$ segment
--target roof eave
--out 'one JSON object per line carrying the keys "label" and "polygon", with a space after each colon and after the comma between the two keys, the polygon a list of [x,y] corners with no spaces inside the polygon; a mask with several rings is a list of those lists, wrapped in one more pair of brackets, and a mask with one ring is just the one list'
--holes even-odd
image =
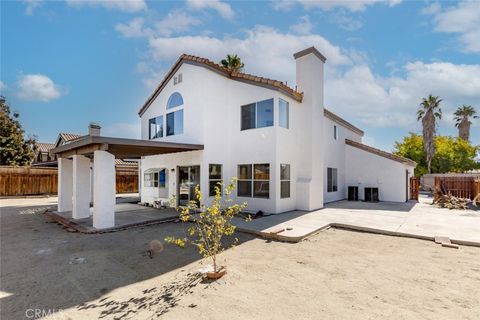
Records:
{"label": "roof eave", "polygon": [[410,159],[390,153],[358,142],[353,141],[349,139],[345,139],[346,144],[364,151],[367,152],[383,157],[387,159],[408,165],[415,167],[418,166],[416,162]]}

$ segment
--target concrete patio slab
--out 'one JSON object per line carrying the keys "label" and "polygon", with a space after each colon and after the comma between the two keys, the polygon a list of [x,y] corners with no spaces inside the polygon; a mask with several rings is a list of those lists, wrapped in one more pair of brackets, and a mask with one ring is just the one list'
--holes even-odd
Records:
{"label": "concrete patio slab", "polygon": [[[434,207],[429,204],[429,199],[424,196],[420,202],[394,203],[381,202],[375,203],[341,201],[328,204],[322,209],[310,212],[297,211],[268,216],[248,222],[236,218],[235,223],[239,231],[255,234],[267,238],[290,242],[298,242],[315,233],[330,227],[336,227],[375,233],[397,236],[409,237],[433,241],[436,236],[450,237],[452,243],[465,245],[480,246],[480,211],[466,210],[451,210]],[[273,234],[271,232],[282,228],[286,230],[282,232]]]}
{"label": "concrete patio slab", "polygon": [[83,219],[72,219],[72,211],[62,212],[50,211],[44,212],[48,217],[66,227],[82,233],[102,233],[123,230],[131,227],[156,224],[173,221],[178,218],[178,212],[173,209],[160,209],[142,206],[137,204],[121,202],[115,205],[115,225],[113,228],[101,229],[97,229],[93,227],[93,208],[90,208],[90,217]]}

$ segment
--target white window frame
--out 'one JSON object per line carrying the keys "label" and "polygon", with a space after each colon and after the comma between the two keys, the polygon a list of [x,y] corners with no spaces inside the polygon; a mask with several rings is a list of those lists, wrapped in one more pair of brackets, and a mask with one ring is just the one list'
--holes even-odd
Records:
{"label": "white window frame", "polygon": [[[237,165],[237,173],[240,168],[238,167],[243,166],[250,166],[251,173],[251,177],[246,179],[240,179],[240,175],[238,173],[237,188],[237,193],[238,191],[238,183],[241,182],[250,182],[251,185],[250,196],[239,195],[239,197],[255,198],[260,199],[270,199],[270,182],[271,178],[270,167],[270,163],[256,163],[254,164],[241,164]],[[256,196],[255,193],[255,182],[264,182],[268,183],[269,188],[268,189],[268,197]],[[262,179],[256,179],[255,176],[255,166],[260,166],[260,165],[264,166],[268,166],[268,176],[269,174],[268,180]]]}
{"label": "white window frame", "polygon": [[[263,128],[274,127],[275,125],[275,99],[273,98],[268,98],[270,99],[266,99],[246,104],[240,106],[240,131],[244,131],[249,130]],[[258,103],[266,101],[270,101],[268,100],[272,100],[272,124],[271,126],[267,126],[259,127],[258,124]],[[251,128],[242,129],[242,109],[244,106],[248,106],[249,105],[254,105],[255,113],[255,127]]]}
{"label": "white window frame", "polygon": [[159,172],[157,171],[151,171],[149,172],[145,172],[144,175],[144,187],[148,187],[157,188],[159,187]]}
{"label": "white window frame", "polygon": [[[289,164],[280,164],[280,198],[283,199],[290,198],[291,196],[291,165]],[[288,182],[289,186],[289,191],[288,196],[282,196],[282,191],[283,183],[281,182]],[[282,179],[282,166],[288,166],[288,179]]]}
{"label": "white window frame", "polygon": [[[164,116],[162,115],[152,118],[150,118],[148,122],[148,130],[149,140],[161,138],[165,137],[164,136]],[[155,120],[159,118],[161,118],[161,123],[158,123],[158,124],[155,122],[156,125],[160,124],[160,135],[156,137],[152,137],[151,124],[151,120],[155,119]]]}
{"label": "white window frame", "polygon": [[[251,198],[253,195],[253,165],[251,164],[238,164],[237,167],[237,177],[238,175],[237,184],[237,195],[240,197],[246,197]],[[239,186],[239,182],[250,182],[250,194],[249,196],[243,195],[238,195]],[[250,178],[240,178],[240,166],[250,166],[250,174],[251,172]]]}
{"label": "white window frame", "polygon": [[[144,173],[144,182],[143,187],[156,188],[165,189],[167,186],[167,176],[168,172],[166,168],[161,168],[157,169],[147,169]],[[161,170],[165,172],[165,185],[160,185],[160,174]]]}
{"label": "white window frame", "polygon": [[328,169],[327,167],[327,192],[338,192],[338,168],[333,168],[329,167]]}
{"label": "white window frame", "polygon": [[[278,126],[284,128],[289,129],[290,122],[289,119],[289,102],[281,98],[279,98],[278,105]],[[286,103],[286,126],[281,125],[280,118],[281,120],[281,105],[280,101],[282,101]]]}
{"label": "white window frame", "polygon": [[[270,170],[270,164],[268,163],[255,163],[257,164],[253,164],[252,177],[252,196],[253,198],[266,199],[270,199],[270,175],[271,177]],[[268,195],[267,197],[257,196],[255,194],[255,182],[267,182],[268,184]],[[255,176],[255,166],[268,166],[268,180],[262,179],[256,179]]]}
{"label": "white window frame", "polygon": [[[209,164],[209,196],[211,197],[215,196],[215,186],[219,185],[218,184],[218,182],[222,183],[223,181],[223,165],[221,164]],[[213,166],[220,166],[220,178],[218,178],[212,179],[210,176],[210,167]],[[211,188],[211,182],[216,182],[212,190]],[[223,194],[223,191],[221,186],[219,186],[220,190],[220,193]]]}

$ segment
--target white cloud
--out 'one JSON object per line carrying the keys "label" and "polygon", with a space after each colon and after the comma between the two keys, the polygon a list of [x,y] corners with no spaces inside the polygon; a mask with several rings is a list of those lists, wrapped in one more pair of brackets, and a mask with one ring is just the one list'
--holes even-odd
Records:
{"label": "white cloud", "polygon": [[180,10],[175,10],[168,13],[166,17],[160,21],[156,23],[156,29],[160,35],[169,36],[174,33],[179,33],[184,32],[190,30],[191,27],[199,25],[201,22],[200,20],[192,16],[191,16]]}
{"label": "white cloud", "polygon": [[62,89],[57,85],[47,76],[40,74],[29,74],[21,76],[17,84],[18,86],[18,97],[23,100],[32,101],[40,101],[47,102],[59,98],[62,94]]}
{"label": "white cloud", "polygon": [[480,53],[480,1],[463,1],[457,5],[442,9],[439,4],[435,4],[421,10],[421,13],[434,15],[435,31],[447,33],[453,33],[458,35],[458,40],[461,45],[461,50],[473,53]]}
{"label": "white cloud", "polygon": [[217,0],[187,0],[187,6],[192,9],[200,10],[209,8],[215,10],[222,17],[226,19],[230,19],[234,17],[234,12],[230,5],[227,3]]}
{"label": "white cloud", "polygon": [[298,23],[291,26],[290,29],[291,30],[296,33],[303,35],[308,34],[310,34],[313,28],[313,24],[312,24],[308,15],[301,17],[299,22]]}
{"label": "white cloud", "polygon": [[149,28],[144,28],[144,19],[139,17],[140,18],[135,18],[131,20],[128,24],[117,24],[115,27],[116,30],[121,33],[124,37],[129,38],[134,38],[145,37],[149,36],[153,34],[153,31]]}
{"label": "white cloud", "polygon": [[425,63],[418,61],[403,65],[404,76],[384,78],[374,74],[367,65],[356,66],[341,74],[325,81],[325,99],[328,106],[350,119],[356,119],[362,123],[377,127],[399,127],[407,129],[411,129],[416,123],[415,113],[422,98],[430,94],[437,95],[444,99],[442,108],[445,115],[444,123],[449,122],[449,117],[459,104],[473,104],[480,100],[480,65],[458,65],[446,62]]}
{"label": "white cloud", "polygon": [[76,7],[90,6],[93,7],[102,7],[108,9],[117,10],[131,13],[141,11],[147,9],[147,5],[145,0],[65,0],[69,6]]}
{"label": "white cloud", "polygon": [[313,45],[327,57],[329,65],[335,66],[351,64],[351,60],[346,52],[342,51],[339,47],[332,44],[322,36],[314,34],[304,35],[299,35],[288,33],[282,33],[275,29],[263,26],[258,26],[251,30],[247,31],[243,37],[231,37],[227,36],[222,38],[203,36],[155,37],[149,39],[150,53],[154,61],[174,62],[183,52],[208,58],[218,62],[229,53],[234,53],[239,55],[245,63],[246,71],[284,81],[293,84],[295,77],[295,65],[292,54]]}
{"label": "white cloud", "polygon": [[200,20],[180,10],[175,10],[170,12],[161,20],[154,23],[155,27],[151,28],[145,26],[145,21],[142,17],[135,18],[126,24],[116,24],[115,29],[127,38],[151,37],[157,35],[170,37],[173,34],[182,33],[188,31],[193,27],[201,24]]}
{"label": "white cloud", "polygon": [[441,12],[441,5],[437,2],[435,2],[428,6],[421,9],[420,12],[422,14],[427,15],[436,14],[440,12]]}
{"label": "white cloud", "polygon": [[22,1],[26,4],[25,13],[25,14],[30,16],[33,15],[35,9],[41,5],[42,5],[43,0],[26,0]]}
{"label": "white cloud", "polygon": [[4,90],[8,87],[7,86],[4,82],[0,80],[0,90]]}
{"label": "white cloud", "polygon": [[403,1],[401,0],[337,0],[281,0],[273,2],[273,8],[276,10],[287,10],[291,8],[296,3],[300,3],[306,9],[319,8],[326,11],[338,8],[344,8],[348,10],[353,12],[358,11],[364,11],[369,5],[373,5],[379,3],[387,4],[391,7],[397,5]]}
{"label": "white cloud", "polygon": [[348,14],[345,9],[341,8],[330,16],[330,21],[334,22],[336,24],[341,28],[348,31],[354,31],[359,29],[363,26],[363,22],[359,18],[355,18]]}
{"label": "white cloud", "polygon": [[292,0],[272,0],[272,8],[273,6],[274,10],[281,11],[287,11],[291,9],[296,3],[296,1]]}

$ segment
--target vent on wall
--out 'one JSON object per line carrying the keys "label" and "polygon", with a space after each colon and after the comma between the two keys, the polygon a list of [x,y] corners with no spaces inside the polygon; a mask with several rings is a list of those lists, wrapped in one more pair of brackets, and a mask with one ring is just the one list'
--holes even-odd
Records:
{"label": "vent on wall", "polygon": [[369,202],[378,202],[379,200],[379,193],[378,188],[375,188],[367,187],[365,188],[364,189],[364,201]]}
{"label": "vent on wall", "polygon": [[177,74],[179,75],[174,76],[174,85],[176,85],[182,82],[183,80],[183,74],[181,73]]}

